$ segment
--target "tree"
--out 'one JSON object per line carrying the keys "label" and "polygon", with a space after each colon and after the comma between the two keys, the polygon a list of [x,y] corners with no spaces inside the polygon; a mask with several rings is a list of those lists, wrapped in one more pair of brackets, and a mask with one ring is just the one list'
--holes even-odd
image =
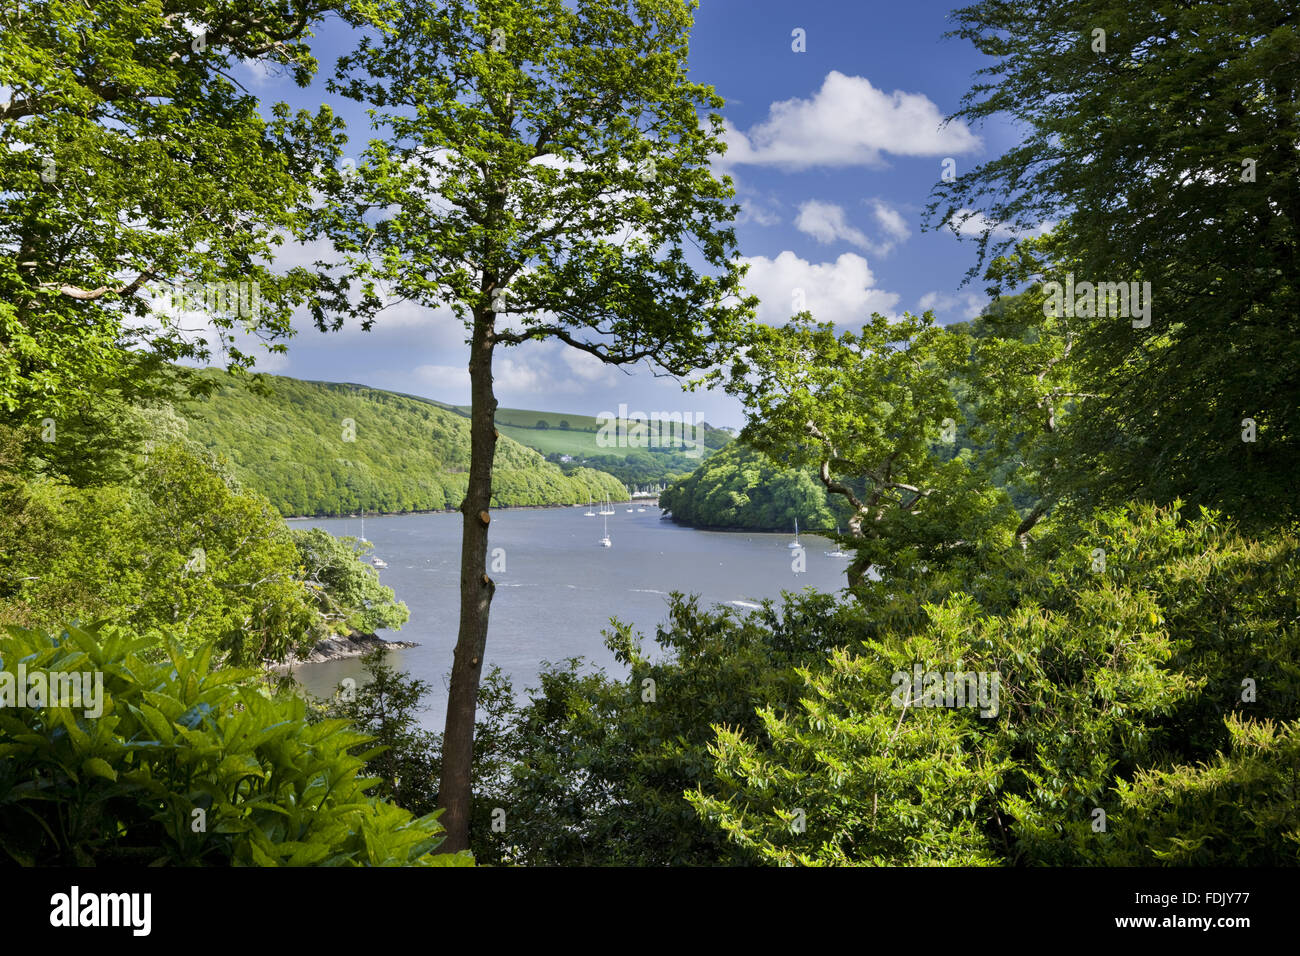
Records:
{"label": "tree", "polygon": [[1300,141],[1298,13],[1288,0],[1241,0],[1215,7],[1164,2],[1118,3],[1111,0],[1011,3],[983,0],[955,11],[956,34],[992,58],[956,116],[972,121],[1009,116],[1028,131],[1020,145],[937,188],[928,210],[932,222],[969,226],[976,211],[983,217],[979,265],[1046,223],[1058,224],[1034,267],[1019,272],[1020,281],[1151,284],[1145,315],[1080,313],[1072,359],[1097,398],[1080,403],[1065,465],[1071,465],[1094,501],[1117,504],[1133,497],[1223,508],[1259,528],[1300,517],[1300,351],[1295,346],[1294,317],[1300,309],[1296,235],[1300,222]]}
{"label": "tree", "polygon": [[377,570],[362,560],[363,554],[371,548],[352,538],[339,539],[319,528],[289,530],[297,549],[302,579],[314,596],[323,617],[335,628],[373,634],[376,630],[400,628],[410,617],[405,603],[397,602],[392,589],[380,583]]}
{"label": "tree", "polygon": [[615,620],[605,633],[606,645],[628,669],[626,677],[582,672],[577,659],[543,669],[539,689],[519,713],[510,755],[513,760],[504,806],[528,807],[509,837],[514,858],[526,865],[725,865],[746,862],[724,835],[698,817],[683,795],[698,786],[713,794],[709,746],[715,738],[713,724],[763,734],[756,707],[796,708],[803,685],[796,667],[821,668],[832,649],[860,642],[870,619],[856,604],[841,604],[830,596],[804,592],[744,613],[730,607],[701,609],[697,598],[671,595],[667,617],[654,636],[659,651],[651,652],[640,635]]}
{"label": "tree", "polygon": [[535,427],[540,430],[550,429],[549,423],[543,419],[539,419]]}
{"label": "tree", "polygon": [[671,513],[674,521],[696,527],[742,529],[788,532],[797,518],[803,531],[829,530],[846,519],[838,496],[830,496],[812,471],[778,467],[768,456],[736,442],[705,460],[693,473],[664,490],[659,497],[659,505]]}
{"label": "tree", "polygon": [[792,467],[814,469],[825,489],[849,504],[847,542],[858,552],[846,571],[850,586],[860,586],[871,568],[898,570],[916,563],[932,566],[1006,538],[1014,513],[1004,493],[992,487],[985,473],[964,456],[944,461],[938,446],[954,442],[960,410],[950,382],[971,356],[968,337],[936,327],[930,314],[893,321],[876,313],[859,332],[836,333],[831,323],[814,323],[809,313],[801,313],[784,327],[756,326],[729,371],[712,371],[702,381],[725,380],[724,388],[744,401],[748,420],[739,440]]}
{"label": "tree", "polygon": [[617,366],[649,360],[671,374],[685,373],[713,362],[752,310],[753,300],[739,298],[742,270],[733,260],[731,185],[714,179],[709,163],[722,146],[721,100],[711,88],[686,79],[687,42],[694,4],[683,0],[484,0],[454,0],[436,9],[416,0],[392,0],[366,9],[370,30],[353,53],[341,58],[332,90],[373,105],[373,123],[385,136],[371,141],[354,176],[338,183],[319,225],[345,255],[341,274],[369,328],[387,293],[429,307],[447,306],[467,325],[471,392],[471,458],[463,511],[460,623],[450,685],[441,794],[450,848],[467,847],[475,711],[494,584],[485,572],[496,440],[492,363],[495,349],[553,338]]}
{"label": "tree", "polygon": [[240,58],[286,72],[305,87],[316,65],[304,40],[333,0],[236,0],[222,4],[121,0],[91,4],[58,0],[7,4],[0,16],[0,187],[6,198],[0,213],[0,417],[10,424],[85,415],[91,432],[111,405],[171,391],[181,371],[166,363],[181,358],[206,359],[211,351],[203,340],[189,337],[175,313],[152,302],[149,290],[168,292],[180,310],[206,312],[233,367],[253,364],[236,333],[253,333],[273,343],[289,334],[291,306],[310,298],[321,317],[340,304],[312,268],[276,272],[265,264],[286,235],[299,238],[320,164],[333,160],[338,121],[326,107],[314,115],[274,103],[269,121],[259,113],[257,100],[229,76]]}

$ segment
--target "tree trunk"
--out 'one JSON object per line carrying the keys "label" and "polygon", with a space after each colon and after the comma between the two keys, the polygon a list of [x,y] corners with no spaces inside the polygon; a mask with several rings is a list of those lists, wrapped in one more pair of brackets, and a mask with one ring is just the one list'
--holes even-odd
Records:
{"label": "tree trunk", "polygon": [[492,488],[492,472],[497,434],[494,422],[496,405],[492,381],[495,312],[476,312],[469,366],[471,385],[471,458],[467,491],[461,506],[463,518],[460,584],[461,601],[458,636],[454,654],[443,743],[439,806],[445,811],[440,819],[448,834],[439,852],[456,852],[469,848],[469,819],[472,796],[472,762],[477,699],[488,630],[489,612],[495,585],[486,573],[489,516]]}

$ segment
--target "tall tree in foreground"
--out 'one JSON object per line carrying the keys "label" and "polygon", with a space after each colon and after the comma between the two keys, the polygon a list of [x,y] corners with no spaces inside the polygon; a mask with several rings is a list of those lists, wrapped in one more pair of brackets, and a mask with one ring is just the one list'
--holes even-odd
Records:
{"label": "tall tree in foreground", "polygon": [[694,3],[683,0],[452,0],[436,9],[419,0],[393,0],[373,6],[367,34],[353,53],[341,59],[334,89],[371,106],[380,139],[372,140],[353,175],[339,176],[322,227],[345,255],[342,275],[354,286],[367,328],[389,297],[452,310],[470,332],[471,460],[463,513],[460,623],[450,685],[440,796],[450,849],[467,847],[474,721],[494,585],[486,571],[496,429],[492,366],[495,349],[554,338],[614,366],[649,360],[673,375],[707,366],[733,342],[753,303],[739,295],[742,270],[735,265],[730,182],[715,180],[708,164],[722,146],[721,100],[710,88],[687,80],[686,56]]}
{"label": "tall tree in foreground", "polygon": [[1300,8],[1291,0],[1237,0],[1214,4],[1119,0],[981,1],[954,11],[955,33],[993,59],[956,114],[967,121],[1010,115],[1028,130],[1024,142],[954,181],[938,184],[929,211],[937,221],[954,225],[984,214],[981,254],[1005,250],[1016,237],[1048,220],[1060,222],[1037,276],[1045,282],[1150,283],[1149,314],[1137,316],[1081,308],[1071,361],[1098,398],[1080,403],[1069,457],[1084,486],[1101,502],[1142,498],[1227,508],[1248,525],[1283,524],[1300,516],[1300,346],[1294,333],[1300,295],[1297,231],[1300,221]]}

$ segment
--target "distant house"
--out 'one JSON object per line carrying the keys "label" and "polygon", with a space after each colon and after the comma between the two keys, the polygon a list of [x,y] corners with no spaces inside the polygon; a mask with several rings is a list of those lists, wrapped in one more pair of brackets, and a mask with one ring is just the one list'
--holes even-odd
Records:
{"label": "distant house", "polygon": [[573,457],[569,455],[565,454],[560,456],[559,461],[563,463],[573,462]]}

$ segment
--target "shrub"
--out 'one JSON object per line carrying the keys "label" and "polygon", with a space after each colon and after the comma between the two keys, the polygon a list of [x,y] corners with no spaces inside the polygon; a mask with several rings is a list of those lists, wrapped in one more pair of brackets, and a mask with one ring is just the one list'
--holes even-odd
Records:
{"label": "shrub", "polygon": [[308,721],[305,703],[294,694],[272,694],[253,671],[211,669],[212,645],[190,653],[169,642],[167,662],[153,664],[142,655],[154,645],[115,626],[67,627],[57,634],[11,627],[0,645],[0,673],[17,674],[21,663],[30,686],[37,674],[92,672],[102,676],[102,696],[69,701],[20,701],[11,694],[0,708],[0,845],[10,862],[26,865],[471,865],[470,856],[433,853],[443,837],[435,814],[418,817],[365,793],[376,782],[358,775],[365,761],[349,752],[366,739],[343,720]]}

